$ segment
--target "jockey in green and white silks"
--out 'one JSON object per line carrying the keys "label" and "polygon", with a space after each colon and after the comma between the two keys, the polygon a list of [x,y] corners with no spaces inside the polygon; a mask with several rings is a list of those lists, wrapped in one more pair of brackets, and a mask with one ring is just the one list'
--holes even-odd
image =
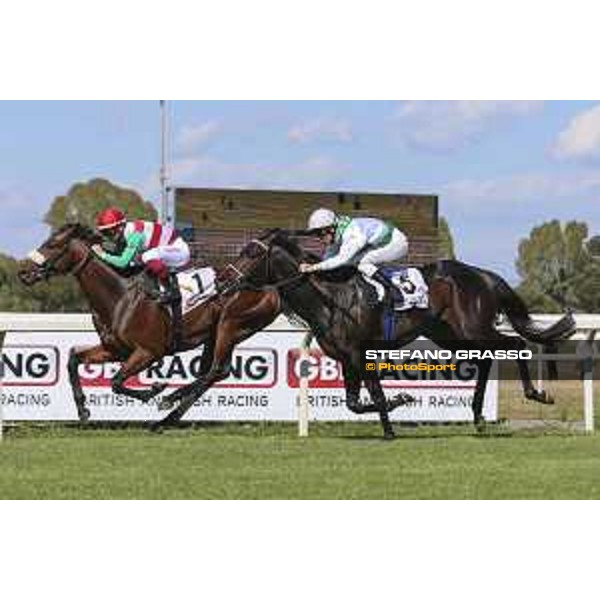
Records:
{"label": "jockey in green and white silks", "polygon": [[315,264],[301,264],[300,270],[306,273],[331,270],[349,264],[354,264],[367,280],[382,292],[381,286],[392,289],[392,284],[378,269],[378,265],[403,259],[408,254],[408,242],[406,236],[391,223],[376,218],[339,216],[329,209],[322,208],[313,212],[309,219],[308,229],[317,233],[329,248],[325,260]]}

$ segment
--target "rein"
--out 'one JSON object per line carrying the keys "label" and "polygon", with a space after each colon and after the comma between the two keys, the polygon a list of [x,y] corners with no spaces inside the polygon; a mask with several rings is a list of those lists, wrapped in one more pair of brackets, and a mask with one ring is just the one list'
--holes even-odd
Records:
{"label": "rein", "polygon": [[77,276],[83,270],[92,259],[94,254],[91,248],[87,247],[87,251],[84,257],[74,267],[70,269],[70,275]]}
{"label": "rein", "polygon": [[254,285],[247,282],[241,282],[238,279],[234,284],[239,284],[239,289],[247,289],[253,291],[263,291],[267,290],[274,289],[278,290],[295,283],[301,280],[306,278],[308,274],[303,273],[299,273],[278,282],[262,285]]}
{"label": "rein", "polygon": [[308,278],[309,274],[299,272],[283,280],[265,285],[255,285],[243,280],[248,278],[261,260],[266,260],[266,274],[267,280],[270,279],[270,255],[272,248],[272,244],[267,244],[258,239],[254,239],[250,242],[260,247],[263,251],[263,254],[252,267],[249,273],[242,273],[238,268],[231,264],[227,266],[238,273],[238,277],[223,293],[227,294],[242,289],[246,289],[254,291],[279,290],[290,286],[302,280],[308,280],[311,285],[312,289],[316,291],[322,299],[323,303],[332,311],[337,310],[343,314],[351,321],[359,325],[359,321],[354,317],[348,309],[340,305],[320,288],[316,283],[311,283]]}

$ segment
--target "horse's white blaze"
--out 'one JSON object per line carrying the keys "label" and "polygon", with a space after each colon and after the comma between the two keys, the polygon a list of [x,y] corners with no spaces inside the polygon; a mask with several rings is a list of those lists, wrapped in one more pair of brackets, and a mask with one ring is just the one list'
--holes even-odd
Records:
{"label": "horse's white blaze", "polygon": [[37,250],[32,250],[27,256],[32,262],[38,266],[43,266],[47,260],[46,257]]}

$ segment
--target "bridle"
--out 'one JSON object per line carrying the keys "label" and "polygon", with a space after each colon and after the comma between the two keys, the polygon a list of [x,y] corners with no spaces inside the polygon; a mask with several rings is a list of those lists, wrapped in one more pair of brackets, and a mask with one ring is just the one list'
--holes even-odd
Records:
{"label": "bridle", "polygon": [[65,271],[60,271],[56,268],[56,264],[69,252],[69,247],[73,239],[69,239],[61,250],[49,258],[43,255],[39,250],[35,250],[29,253],[28,258],[36,265],[39,274],[41,278],[46,280],[55,275],[60,274],[65,274],[77,275],[84,269],[93,257],[93,252],[90,247],[84,244],[86,251],[83,257],[74,265],[69,268]]}
{"label": "bridle", "polygon": [[[250,287],[246,280],[254,271],[262,259],[267,259],[267,269],[269,268],[269,255],[271,250],[270,246],[259,239],[255,238],[250,241],[246,248],[253,244],[258,246],[261,250],[262,254],[254,260],[250,266],[250,269],[245,272],[231,262],[227,264],[223,270],[224,272],[232,271],[236,274],[232,279],[225,281],[223,287],[218,291],[222,295],[226,295],[234,292],[244,287]],[[270,274],[267,270],[267,277]]]}
{"label": "bridle", "polygon": [[298,273],[288,278],[281,281],[264,285],[252,285],[247,280],[254,272],[263,259],[266,261],[266,278],[268,282],[271,278],[271,263],[270,256],[273,248],[272,244],[268,244],[258,238],[254,238],[247,244],[246,249],[250,246],[254,245],[260,248],[261,254],[253,260],[251,265],[244,271],[232,263],[230,263],[225,267],[225,271],[230,270],[235,272],[236,276],[221,290],[220,294],[227,294],[232,293],[241,289],[247,289],[255,291],[262,291],[268,289],[281,289],[306,277],[305,273]]}
{"label": "bridle", "polygon": [[[266,277],[268,282],[271,278],[270,265],[270,256],[273,246],[272,244],[267,244],[259,239],[252,239],[246,248],[252,244],[256,245],[261,249],[262,253],[252,264],[249,270],[245,273],[238,267],[230,263],[225,269],[229,268],[235,272],[237,276],[233,282],[224,289],[220,294],[226,294],[235,292],[242,288],[257,291],[263,291],[269,289],[273,289],[277,290],[286,288],[308,278],[310,274],[299,272],[283,280],[265,285],[259,286],[254,286],[245,281],[254,271],[261,260],[266,259]],[[323,292],[319,286],[313,286],[313,288],[323,299],[324,303],[341,311],[352,321],[357,323],[356,319],[346,308],[341,306]]]}

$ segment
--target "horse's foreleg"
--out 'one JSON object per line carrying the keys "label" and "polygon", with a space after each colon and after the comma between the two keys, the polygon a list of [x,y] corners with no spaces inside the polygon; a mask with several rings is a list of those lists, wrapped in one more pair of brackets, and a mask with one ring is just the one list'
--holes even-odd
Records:
{"label": "horse's foreleg", "polygon": [[185,388],[178,391],[173,397],[181,400],[180,404],[163,419],[152,426],[152,430],[158,430],[162,427],[176,424],[191,407],[195,401],[216,383],[229,375],[231,366],[231,357],[235,346],[270,324],[274,320],[280,309],[278,294],[250,293],[250,300],[241,296],[228,303],[218,321],[213,328],[213,338],[205,344],[201,368],[202,377]]}
{"label": "horse's foreleg", "polygon": [[[376,412],[380,412],[380,406],[372,402],[367,404],[360,401],[360,391],[361,379],[358,373],[354,374],[350,368],[344,366],[344,379],[346,395],[346,407],[356,414],[362,414]],[[392,400],[385,399],[386,407],[388,413],[399,407],[414,401],[413,397],[407,394],[399,394]]]}
{"label": "horse's foreleg", "polygon": [[163,419],[152,424],[151,431],[159,431],[163,428],[177,425],[197,400],[217,382],[227,377],[228,373],[209,372],[206,376],[195,381],[181,390],[185,390],[185,394],[176,408],[175,408]]}
{"label": "horse's foreleg", "polygon": [[382,388],[379,378],[374,378],[372,379],[366,379],[365,384],[368,390],[375,409],[379,414],[380,422],[382,426],[384,434],[384,439],[389,440],[394,438],[395,434],[389,418],[387,400]]}
{"label": "horse's foreleg", "polygon": [[124,382],[129,378],[137,374],[152,364],[157,358],[152,352],[138,346],[130,355],[124,363],[118,373],[113,377],[112,384],[113,393],[125,395],[146,402],[161,392],[167,387],[166,384],[153,384],[151,388],[146,390],[135,390],[125,387]]}
{"label": "horse's foreleg", "polygon": [[90,411],[85,405],[86,398],[82,388],[81,382],[79,377],[78,368],[80,364],[98,364],[118,360],[113,353],[102,345],[98,345],[88,348],[72,348],[70,352],[69,359],[67,364],[69,379],[78,413],[79,420],[83,422],[87,421],[90,417]]}
{"label": "horse's foreleg", "polygon": [[199,371],[199,375],[198,379],[191,383],[183,386],[173,392],[162,398],[158,406],[159,411],[165,411],[171,409],[179,402],[198,389],[210,371],[214,358],[214,339],[210,338],[205,341],[200,360]]}
{"label": "horse's foreleg", "polygon": [[346,396],[346,407],[356,414],[361,414],[368,411],[368,407],[360,403],[360,387],[361,381],[359,373],[355,370],[349,362],[342,362],[344,381]]}
{"label": "horse's foreleg", "polygon": [[[199,379],[175,392],[165,399],[172,405],[173,401],[180,400],[179,405],[175,408],[163,419],[152,425],[152,430],[158,431],[163,427],[176,425],[193,405],[195,401],[216,383],[229,376],[233,350],[239,339],[234,331],[228,331],[227,327],[223,327],[217,334],[216,341],[209,341],[205,344],[200,371],[203,375]],[[166,404],[162,403],[160,408],[164,408]]]}

